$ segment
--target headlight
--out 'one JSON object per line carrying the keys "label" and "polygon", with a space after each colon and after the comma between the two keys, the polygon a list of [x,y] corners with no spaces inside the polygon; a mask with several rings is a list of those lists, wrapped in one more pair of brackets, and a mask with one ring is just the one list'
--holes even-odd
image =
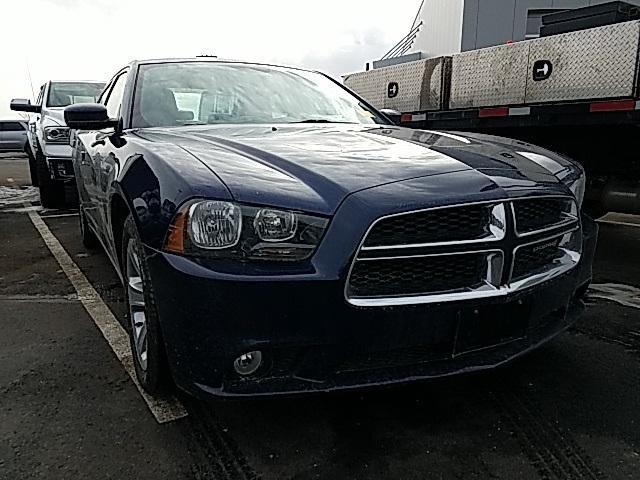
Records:
{"label": "headlight", "polygon": [[578,205],[578,209],[581,210],[584,199],[586,187],[586,178],[583,170],[581,168],[575,170],[568,175],[562,180],[565,185],[570,189],[574,196]]}
{"label": "headlight", "polygon": [[272,208],[241,205],[225,201],[206,200],[189,202],[179,209],[171,224],[165,241],[164,250],[169,252],[201,257],[244,260],[296,261],[303,260],[311,256],[319,244],[328,223],[328,219],[303,213]]}
{"label": "headlight", "polygon": [[56,143],[65,144],[69,143],[69,127],[50,126],[52,127],[45,127],[44,131],[45,137],[46,142],[51,143]]}
{"label": "headlight", "polygon": [[227,248],[236,245],[240,238],[242,222],[242,215],[239,207],[230,202],[212,201],[205,201],[193,204],[189,210],[188,234],[191,240],[195,246],[205,249],[218,249]]}
{"label": "headlight", "polygon": [[254,229],[259,238],[266,242],[277,242],[289,240],[294,237],[297,229],[297,215],[293,212],[270,209],[262,209],[258,211],[254,220]]}

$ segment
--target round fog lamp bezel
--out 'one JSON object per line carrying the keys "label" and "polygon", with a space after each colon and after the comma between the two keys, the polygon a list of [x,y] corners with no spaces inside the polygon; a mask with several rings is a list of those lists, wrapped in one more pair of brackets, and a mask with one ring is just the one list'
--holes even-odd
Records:
{"label": "round fog lamp bezel", "polygon": [[[237,374],[243,376],[249,376],[255,374],[259,370],[262,365],[263,361],[263,356],[261,351],[257,350],[244,353],[235,359],[233,363],[234,369]],[[242,363],[247,357],[251,357],[249,365],[243,365]]]}

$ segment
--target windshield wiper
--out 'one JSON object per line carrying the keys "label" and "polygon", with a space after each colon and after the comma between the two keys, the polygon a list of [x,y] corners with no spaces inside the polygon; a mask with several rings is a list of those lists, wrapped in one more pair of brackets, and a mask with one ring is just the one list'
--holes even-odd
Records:
{"label": "windshield wiper", "polygon": [[207,125],[207,123],[206,122],[196,121],[187,121],[179,125],[183,126],[187,126],[202,125]]}

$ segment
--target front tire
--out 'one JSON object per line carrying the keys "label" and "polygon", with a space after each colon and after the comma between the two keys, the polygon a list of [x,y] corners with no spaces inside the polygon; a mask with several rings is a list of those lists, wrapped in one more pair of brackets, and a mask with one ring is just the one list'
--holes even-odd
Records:
{"label": "front tire", "polygon": [[38,183],[40,191],[40,195],[41,205],[45,208],[56,208],[64,204],[64,190],[63,185],[53,181],[50,176],[50,174],[44,154],[39,149],[36,153],[35,160]]}
{"label": "front tire", "polygon": [[144,389],[153,396],[167,391],[170,385],[170,377],[162,338],[153,289],[142,245],[133,219],[130,214],[125,221],[122,242],[122,264],[125,281],[125,292],[128,308],[128,321],[131,347],[137,378]]}
{"label": "front tire", "polygon": [[33,154],[29,143],[26,143],[24,149],[25,152],[28,157],[29,168],[31,180],[33,186],[38,187],[39,185],[37,170],[36,164],[36,160]]}

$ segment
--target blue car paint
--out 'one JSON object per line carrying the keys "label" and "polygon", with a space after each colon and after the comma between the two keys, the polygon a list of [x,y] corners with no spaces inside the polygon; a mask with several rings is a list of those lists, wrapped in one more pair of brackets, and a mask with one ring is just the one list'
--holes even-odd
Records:
{"label": "blue car paint", "polygon": [[[132,101],[129,90],[123,98],[123,132],[79,132],[74,152],[74,164],[83,211],[120,275],[118,227],[113,223],[114,206],[123,201],[133,217],[146,251],[159,307],[159,314],[172,372],[179,386],[194,393],[246,394],[342,388],[336,384],[317,387],[315,379],[298,379],[288,387],[267,382],[223,388],[232,357],[251,347],[270,349],[345,348],[371,325],[375,326],[366,336],[370,341],[373,332],[380,336],[380,347],[398,347],[405,341],[409,322],[425,336],[447,336],[459,315],[466,315],[471,304],[373,309],[352,308],[344,299],[344,281],[356,250],[370,224],[381,216],[423,208],[537,195],[571,194],[558,175],[581,168],[559,155],[520,142],[474,134],[452,134],[405,129],[389,125],[246,125],[127,129],[127,113]],[[327,217],[331,220],[322,242],[311,259],[295,264],[244,264],[178,256],[161,251],[169,225],[180,205],[197,198],[211,198],[291,209]],[[556,288],[539,288],[530,294],[552,311],[571,305],[570,312],[577,312],[572,293],[589,281],[595,235],[585,236],[585,254],[581,267],[564,276]],[[572,314],[549,331],[530,338],[531,345],[521,345],[514,354],[498,353],[506,358],[487,357],[475,366],[486,369],[552,336],[577,318]],[[461,371],[453,366],[414,374],[420,378]],[[348,381],[343,386],[408,380],[407,375],[378,382],[364,379]],[[517,152],[538,153],[548,159],[545,167]],[[488,306],[514,300],[513,298],[473,303]],[[433,321],[428,333],[418,319]]]}

